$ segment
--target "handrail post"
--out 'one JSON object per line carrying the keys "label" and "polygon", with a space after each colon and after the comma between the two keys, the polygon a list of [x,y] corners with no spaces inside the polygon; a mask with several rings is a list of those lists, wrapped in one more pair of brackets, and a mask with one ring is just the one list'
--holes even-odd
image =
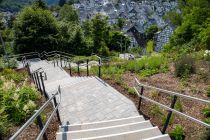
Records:
{"label": "handrail post", "polygon": [[43,93],[40,91],[42,91],[40,82],[38,72],[34,73],[36,74],[38,86],[38,90],[42,93],[41,94]]}
{"label": "handrail post", "polygon": [[71,63],[69,63],[69,72],[70,76],[72,76]]}
{"label": "handrail post", "polygon": [[37,78],[35,73],[33,73],[34,81],[36,88],[38,88]]}
{"label": "handrail post", "polygon": [[55,68],[55,59],[53,59],[53,62]]}
{"label": "handrail post", "polygon": [[29,76],[31,76],[30,67],[28,62],[26,65],[26,66],[28,73]]}
{"label": "handrail post", "polygon": [[89,61],[87,58],[87,76],[89,76],[89,63],[88,65]]}
{"label": "handrail post", "polygon": [[[58,120],[61,126],[61,121],[58,109],[57,108],[56,112]],[[55,109],[57,105],[56,96],[53,98],[54,104]]]}
{"label": "handrail post", "polygon": [[[38,114],[37,119],[37,120],[40,130],[42,130],[44,125],[43,124],[40,114],[39,116]],[[45,132],[43,136],[44,140],[48,140],[46,133]]]}
{"label": "handrail post", "polygon": [[42,72],[40,72],[40,77],[43,90],[42,91],[47,101],[48,97],[46,93],[44,82]]}
{"label": "handrail post", "polygon": [[[138,109],[140,112],[141,102],[142,104],[142,99],[143,98],[139,97],[139,102]],[[141,90],[140,95],[143,95],[144,89],[143,85],[142,87],[141,85]]]}
{"label": "handrail post", "polygon": [[[169,111],[167,116],[166,121],[162,130],[162,132],[164,135],[169,124],[171,116],[172,116],[172,111]],[[176,103],[177,97],[178,96],[174,95],[170,108],[174,109]]]}
{"label": "handrail post", "polygon": [[80,67],[78,66],[80,66],[79,62],[77,62],[78,74],[79,77],[80,75]]}
{"label": "handrail post", "polygon": [[99,58],[99,72],[98,75],[100,79],[101,77],[101,60]]}
{"label": "handrail post", "polygon": [[60,56],[60,62],[62,68],[62,58]]}
{"label": "handrail post", "polygon": [[58,58],[56,59],[57,65],[58,67]]}

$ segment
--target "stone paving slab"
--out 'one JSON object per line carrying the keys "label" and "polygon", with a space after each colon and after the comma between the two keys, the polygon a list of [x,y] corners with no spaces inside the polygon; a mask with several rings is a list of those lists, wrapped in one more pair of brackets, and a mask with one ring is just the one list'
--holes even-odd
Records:
{"label": "stone paving slab", "polygon": [[59,108],[62,123],[65,124],[68,122],[71,124],[78,124],[91,122],[107,120],[124,118],[134,116],[138,116],[139,114],[135,106],[132,101],[131,101],[109,85],[102,80],[96,77],[70,77],[68,73],[62,69],[58,67],[54,67],[52,63],[44,61],[31,62],[31,69],[34,70],[38,68],[42,67],[46,73],[48,78],[45,81],[46,90],[49,95],[50,96],[55,93],[55,90],[60,84],[61,88],[61,104]]}

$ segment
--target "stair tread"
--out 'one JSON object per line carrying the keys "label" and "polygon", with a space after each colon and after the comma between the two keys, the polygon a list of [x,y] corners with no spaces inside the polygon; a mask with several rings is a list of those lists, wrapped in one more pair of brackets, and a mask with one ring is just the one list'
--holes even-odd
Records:
{"label": "stair tread", "polygon": [[62,130],[66,129],[67,126],[69,131],[78,130],[90,129],[95,128],[105,127],[110,126],[123,124],[127,123],[131,123],[144,121],[146,120],[142,117],[144,116],[135,116],[126,118],[118,119],[110,120],[95,122],[88,123],[78,124],[69,125],[61,126],[59,127],[61,132]]}
{"label": "stair tread", "polygon": [[162,135],[160,131],[157,127],[152,127],[150,128],[149,128],[138,130],[126,132],[114,134],[101,136],[95,137],[81,138],[83,137],[76,139],[71,139],[74,140],[82,140],[80,139],[85,140],[141,140],[146,139],[148,138]]}
{"label": "stair tread", "polygon": [[69,139],[84,138],[100,136],[114,134],[126,132],[131,131],[140,130],[144,130],[142,129],[153,127],[149,121],[141,121],[143,122],[139,122],[124,124],[111,126],[105,127],[96,128],[83,130],[72,131],[64,132],[57,133],[57,137],[61,137],[61,139],[65,132],[65,134],[68,138]]}

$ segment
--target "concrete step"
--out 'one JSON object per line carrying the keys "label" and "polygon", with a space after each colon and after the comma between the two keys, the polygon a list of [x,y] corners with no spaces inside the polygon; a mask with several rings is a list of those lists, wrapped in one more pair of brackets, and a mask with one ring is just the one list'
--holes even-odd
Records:
{"label": "concrete step", "polygon": [[[114,134],[101,136],[97,137],[93,137],[85,138],[73,139],[76,140],[82,140],[80,139],[85,140],[141,140],[146,139],[148,138],[162,135],[159,129],[157,128],[159,127],[152,127],[144,129],[133,131],[132,131],[121,133]],[[59,140],[61,139],[56,139]]]}
{"label": "concrete step", "polygon": [[60,132],[71,131],[85,130],[90,129],[100,128],[105,127],[109,127],[117,125],[121,125],[131,123],[135,123],[144,121],[146,120],[142,117],[144,116],[134,116],[132,117],[131,117],[119,119],[110,120],[97,122],[90,123],[78,124],[72,125],[60,126],[59,129]]}
{"label": "concrete step", "polygon": [[164,134],[166,135],[162,135],[158,136],[145,139],[142,140],[171,140],[168,134]]}
{"label": "concrete step", "polygon": [[94,137],[108,135],[114,134],[127,132],[132,131],[139,130],[152,127],[151,123],[148,121],[144,121],[142,122],[138,122],[120,125],[117,125],[108,127],[104,127],[91,129],[83,130],[73,131],[63,132],[57,133],[57,139],[63,138],[63,135],[66,135],[68,139],[74,139],[83,138]]}

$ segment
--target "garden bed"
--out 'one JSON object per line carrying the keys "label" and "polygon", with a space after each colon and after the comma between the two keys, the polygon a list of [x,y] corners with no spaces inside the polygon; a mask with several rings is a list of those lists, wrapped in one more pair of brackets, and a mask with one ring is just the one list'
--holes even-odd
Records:
{"label": "garden bed", "polygon": [[[4,70],[0,72],[1,77],[0,80],[0,100],[1,105],[0,116],[0,132],[2,135],[2,139],[5,140],[10,138],[34,113],[36,109],[39,109],[46,101],[44,97],[38,92],[29,76],[28,75],[26,69],[12,70],[14,69],[2,69]],[[40,131],[38,126],[35,121],[23,132],[19,138],[20,139],[35,139],[39,133]],[[47,134],[49,139],[55,139],[55,135],[58,129],[59,124],[57,120],[57,117],[55,116],[52,121],[48,129],[47,130]],[[41,115],[44,121],[51,115],[53,107],[52,105],[49,105]]]}

